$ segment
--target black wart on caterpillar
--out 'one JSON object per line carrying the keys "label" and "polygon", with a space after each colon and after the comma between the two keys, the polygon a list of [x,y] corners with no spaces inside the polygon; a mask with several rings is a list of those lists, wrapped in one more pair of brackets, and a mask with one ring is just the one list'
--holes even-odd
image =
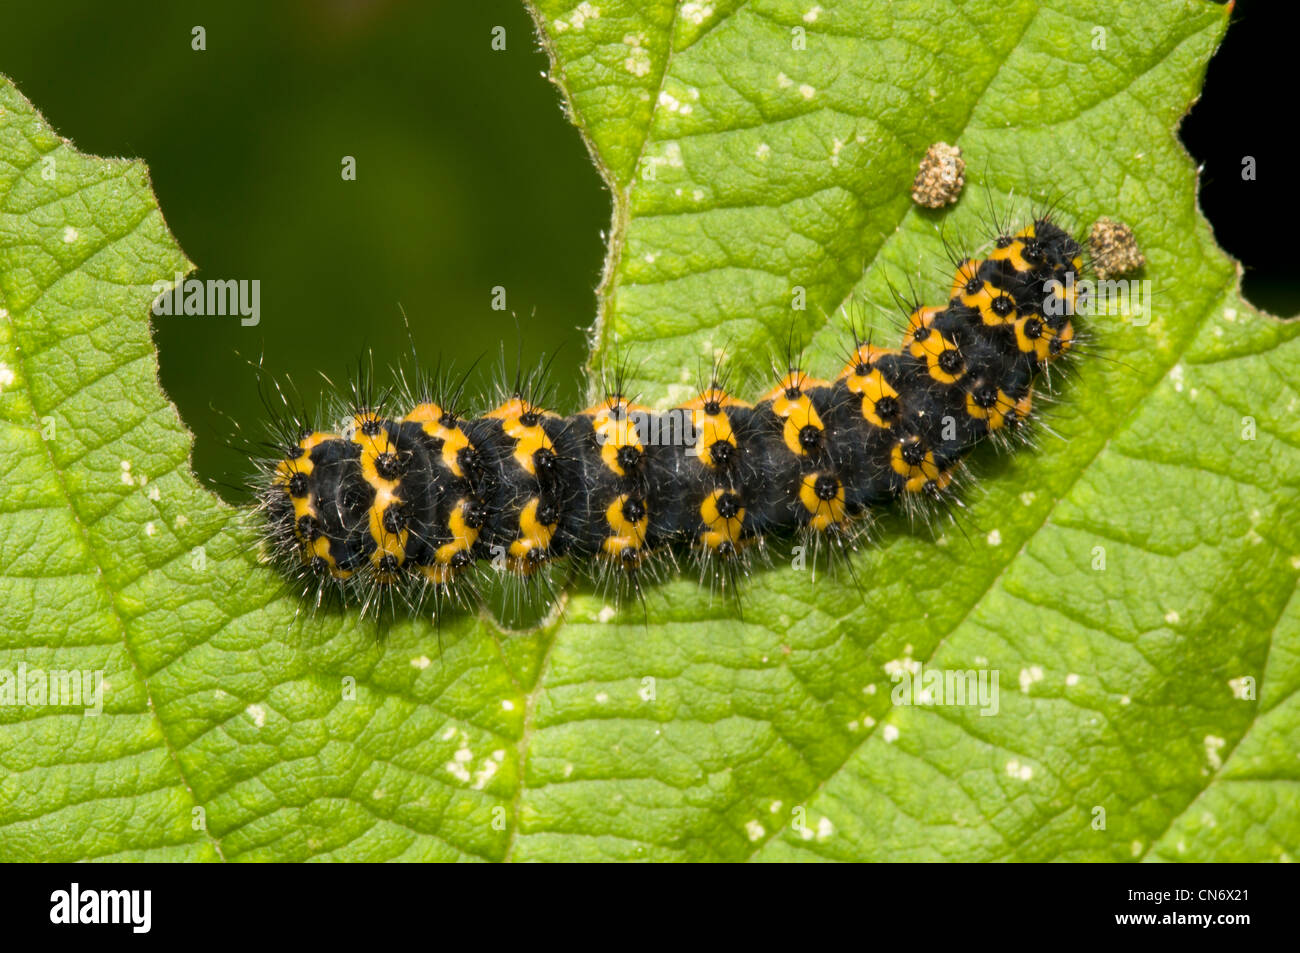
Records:
{"label": "black wart on caterpillar", "polygon": [[[1075,344],[1072,303],[1049,300],[1070,293],[1082,264],[1080,246],[1067,232],[1043,217],[1013,235],[1003,234],[987,258],[959,260],[947,305],[912,309],[900,349],[855,342],[847,364],[833,381],[814,379],[795,367],[753,404],[733,397],[716,378],[685,406],[656,414],[615,391],[596,406],[569,416],[559,416],[522,391],[477,418],[463,416],[423,389],[396,410],[356,400],[345,428],[334,434],[293,420],[282,458],[266,461],[258,487],[271,553],[320,602],[328,596],[369,607],[394,598],[411,607],[470,601],[483,567],[535,582],[557,561],[568,556],[600,579],[637,592],[646,574],[691,557],[712,579],[739,580],[769,538],[805,537],[839,547],[858,539],[872,511],[898,501],[914,506],[952,498],[963,458],[986,437],[1009,442],[1031,417],[1035,379]],[[646,432],[672,432],[684,418],[692,440],[646,440]]]}

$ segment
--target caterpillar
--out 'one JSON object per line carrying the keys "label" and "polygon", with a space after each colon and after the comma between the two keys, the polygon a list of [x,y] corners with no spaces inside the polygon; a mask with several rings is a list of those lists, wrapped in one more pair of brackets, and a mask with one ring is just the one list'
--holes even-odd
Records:
{"label": "caterpillar", "polygon": [[658,413],[638,404],[616,383],[598,404],[566,417],[548,408],[536,379],[515,384],[497,407],[475,417],[459,410],[459,391],[440,401],[426,379],[405,390],[396,412],[357,388],[339,432],[322,431],[291,414],[273,457],[263,461],[257,484],[258,506],[270,552],[293,578],[314,589],[318,606],[329,593],[365,609],[392,595],[413,607],[435,598],[435,618],[446,600],[464,603],[473,597],[475,570],[486,565],[523,580],[539,580],[562,557],[639,594],[645,575],[688,556],[710,577],[739,582],[769,538],[805,537],[837,549],[856,544],[876,510],[901,500],[908,507],[930,507],[954,498],[963,457],[986,437],[1007,444],[1024,435],[1033,413],[1035,379],[1075,346],[1073,283],[1083,264],[1080,244],[1045,213],[1014,234],[1003,228],[986,258],[956,258],[949,300],[941,307],[910,305],[900,347],[879,347],[854,335],[844,367],[832,381],[813,378],[791,361],[769,391],[749,403],[729,393],[720,364],[690,402]]}

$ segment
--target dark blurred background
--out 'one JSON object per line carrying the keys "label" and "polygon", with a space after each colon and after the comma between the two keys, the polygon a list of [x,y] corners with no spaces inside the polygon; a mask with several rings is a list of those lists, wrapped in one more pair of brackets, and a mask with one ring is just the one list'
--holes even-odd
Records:
{"label": "dark blurred background", "polygon": [[[261,324],[243,329],[235,318],[156,318],[163,384],[196,434],[195,469],[208,482],[241,483],[249,469],[244,454],[229,448],[232,418],[256,429],[263,416],[249,359],[293,380],[311,406],[325,387],[318,371],[343,383],[368,347],[382,366],[407,350],[398,304],[405,306],[423,362],[465,367],[487,353],[469,383],[470,393],[484,393],[504,341],[511,365],[518,347],[527,365],[556,348],[557,407],[573,410],[603,252],[609,201],[575,131],[567,124],[519,0],[237,0],[161,3],[138,0],[5,0],[0,65],[59,131],[88,153],[143,157],[150,167],[162,210],[200,278],[261,279]],[[1222,245],[1246,264],[1246,297],[1278,314],[1294,315],[1300,305],[1289,225],[1299,221],[1289,100],[1296,84],[1278,73],[1289,60],[1288,4],[1244,0],[1181,135],[1204,169],[1202,204]],[[505,286],[509,312],[490,308],[492,287]],[[1258,180],[1242,181],[1241,162],[1249,154],[1257,160]],[[345,154],[357,158],[356,182],[339,176]],[[206,28],[206,52],[191,50],[193,26]],[[506,51],[490,48],[495,26],[505,27]]]}
{"label": "dark blurred background", "polygon": [[[1300,161],[1296,151],[1295,94],[1298,85],[1294,73],[1296,3],[1273,0],[1239,0],[1234,5],[1228,35],[1208,67],[1204,91],[1179,130],[1181,138],[1195,159],[1203,165],[1199,200],[1221,246],[1244,265],[1243,289],[1245,297],[1257,306],[1283,317],[1295,317],[1300,310],[1300,268],[1296,264],[1293,227],[1300,223]],[[1255,180],[1243,179],[1243,160],[1249,156],[1255,159]]]}
{"label": "dark blurred background", "polygon": [[[560,407],[573,409],[602,259],[610,201],[578,135],[563,116],[557,91],[541,74],[548,66],[519,0],[234,0],[160,3],[129,0],[5,0],[0,35],[0,71],[13,79],[56,129],[87,153],[146,159],[163,213],[200,278],[261,279],[261,323],[244,329],[236,317],[155,317],[163,384],[196,434],[195,467],[204,480],[238,484],[247,476],[248,460],[230,446],[233,419],[255,430],[264,417],[249,359],[290,376],[311,407],[326,387],[318,371],[344,383],[368,347],[382,367],[409,350],[398,303],[408,314],[422,363],[464,368],[487,353],[468,388],[479,395],[491,384],[504,340],[511,366],[520,347],[526,364],[560,347],[554,369]],[[506,288],[506,313],[490,308],[493,286]],[[206,52],[190,48],[195,24],[206,29]],[[341,179],[342,158],[356,157],[356,181]],[[505,27],[506,51],[491,49],[495,26]]]}

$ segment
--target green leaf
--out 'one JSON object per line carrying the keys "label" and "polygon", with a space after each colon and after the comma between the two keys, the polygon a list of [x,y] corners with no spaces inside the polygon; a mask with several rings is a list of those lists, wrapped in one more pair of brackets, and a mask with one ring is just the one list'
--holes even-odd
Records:
{"label": "green leaf", "polygon": [[[1222,7],[1178,0],[1124,7],[1096,2],[694,3],[542,1],[534,9],[561,88],[613,191],[615,212],[592,366],[632,353],[648,399],[677,399],[723,345],[749,369],[785,343],[793,317],[814,372],[834,371],[847,301],[885,330],[889,283],[912,281],[929,301],[944,295],[942,236],[985,242],[984,193],[1000,216],[1049,191],[1081,226],[1106,213],[1136,228],[1157,295],[1149,327],[1104,319],[1055,408],[1041,448],[1006,459],[978,454],[983,484],[939,539],[894,517],[881,521],[878,545],[854,558],[857,580],[776,566],[751,581],[743,615],[687,577],[650,589],[645,605],[613,614],[588,590],[567,592],[563,614],[536,631],[504,632],[485,614],[398,622],[378,641],[374,626],[337,613],[299,614],[297,599],[259,559],[250,521],[198,486],[187,468],[190,438],[158,386],[147,320],[153,285],[189,268],[158,214],[142,165],[80,156],[3,80],[0,91],[0,673],[27,668],[103,671],[103,714],[25,705],[0,705],[0,859],[681,859],[1277,859],[1300,846],[1297,574],[1300,564],[1295,368],[1299,328],[1256,313],[1238,297],[1236,272],[1195,210],[1195,175],[1173,132],[1226,25]],[[891,705],[891,672],[918,663],[938,669],[994,668],[1002,677],[999,710]],[[972,180],[960,205],[943,215],[914,211],[907,194],[918,157],[938,139],[962,146]],[[806,288],[808,310],[791,312],[793,286]]]}

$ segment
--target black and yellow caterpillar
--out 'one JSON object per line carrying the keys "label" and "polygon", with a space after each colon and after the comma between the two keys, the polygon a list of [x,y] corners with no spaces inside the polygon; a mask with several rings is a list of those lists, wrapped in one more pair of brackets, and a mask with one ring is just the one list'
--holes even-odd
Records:
{"label": "black and yellow caterpillar", "polygon": [[1031,414],[1035,379],[1046,366],[1072,349],[1073,278],[1082,266],[1080,244],[1045,216],[1013,235],[1000,235],[987,258],[959,260],[947,305],[911,309],[902,347],[894,351],[855,341],[848,363],[834,381],[815,380],[794,367],[753,405],[736,399],[715,378],[687,405],[655,413],[614,391],[598,405],[568,417],[555,414],[520,392],[478,418],[463,417],[425,392],[415,395],[399,418],[376,406],[354,406],[340,434],[294,424],[294,443],[268,465],[259,490],[271,547],[293,573],[349,596],[368,598],[390,586],[412,601],[429,592],[443,593],[484,560],[513,575],[531,577],[560,557],[573,556],[634,584],[653,555],[692,553],[707,564],[735,569],[768,537],[810,533],[842,542],[858,533],[870,511],[896,500],[943,500],[963,457],[986,436],[1020,433]]}

